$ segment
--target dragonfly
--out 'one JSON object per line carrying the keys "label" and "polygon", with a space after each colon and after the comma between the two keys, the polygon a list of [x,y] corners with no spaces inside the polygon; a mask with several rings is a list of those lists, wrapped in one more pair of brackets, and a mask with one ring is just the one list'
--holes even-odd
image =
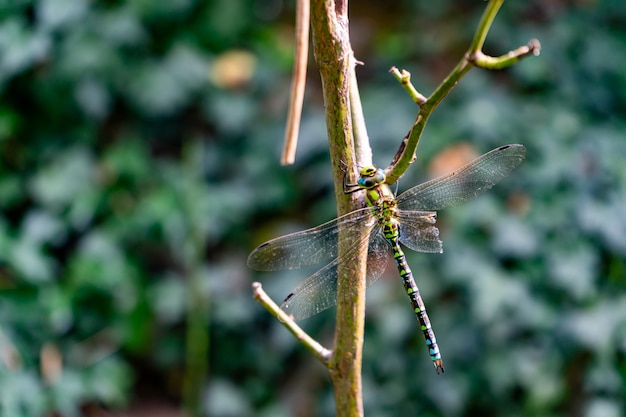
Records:
{"label": "dragonfly", "polygon": [[[508,144],[492,150],[455,171],[413,187],[396,197],[386,180],[385,171],[372,165],[361,168],[357,184],[344,184],[344,193],[364,191],[366,207],[356,210],[316,227],[276,238],[262,244],[252,251],[247,262],[251,269],[262,271],[288,270],[328,263],[306,279],[287,296],[280,308],[296,321],[304,319],[336,305],[338,267],[341,261],[350,265],[367,247],[366,286],[373,284],[383,273],[390,258],[394,259],[405,289],[417,318],[436,372],[444,372],[442,357],[421,295],[405,256],[402,245],[414,251],[430,253],[442,253],[443,248],[436,222],[437,211],[473,200],[512,172],[525,159],[526,149],[522,144]],[[339,260],[339,234],[350,243]]]}

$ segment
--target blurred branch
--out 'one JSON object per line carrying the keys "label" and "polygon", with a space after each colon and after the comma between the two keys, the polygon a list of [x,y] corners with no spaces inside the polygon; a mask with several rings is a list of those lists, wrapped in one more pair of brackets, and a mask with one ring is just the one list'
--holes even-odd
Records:
{"label": "blurred branch", "polygon": [[403,140],[390,165],[385,170],[388,184],[393,184],[402,176],[408,167],[414,160],[418,144],[429,117],[441,102],[465,74],[474,66],[489,69],[501,69],[516,63],[522,58],[531,55],[540,55],[540,44],[538,40],[534,39],[527,44],[499,57],[491,57],[481,52],[485,39],[496,15],[504,0],[490,0],[487,5],[468,50],[460,61],[432,94],[427,98],[420,94],[410,82],[410,73],[404,69],[401,73],[394,67],[390,71],[406,90],[414,101],[421,107],[411,129]]}
{"label": "blurred branch", "polygon": [[186,237],[181,250],[186,285],[187,297],[185,353],[185,369],[183,385],[183,406],[188,417],[198,417],[202,415],[202,394],[209,369],[208,360],[210,353],[210,331],[209,308],[210,302],[209,295],[203,290],[204,272],[204,255],[206,251],[207,237],[203,231],[201,218],[203,214],[195,203],[198,197],[196,184],[203,184],[201,160],[195,158],[203,153],[198,151],[201,145],[196,142],[185,146],[183,164],[186,181],[181,181],[175,190],[179,199],[181,213],[185,223]]}
{"label": "blurred branch", "polygon": [[325,348],[295,323],[291,317],[281,310],[279,306],[266,294],[259,282],[254,282],[252,285],[254,299],[258,301],[269,313],[276,318],[295,336],[297,340],[309,350],[322,364],[327,365],[332,351]]}
{"label": "blurred branch", "polygon": [[308,58],[309,32],[310,16],[310,0],[298,0],[296,3],[296,17],[295,36],[296,42],[294,67],[290,92],[290,103],[288,112],[285,136],[285,142],[281,159],[281,165],[290,165],[294,163],[297,146],[303,103],[305,89]]}

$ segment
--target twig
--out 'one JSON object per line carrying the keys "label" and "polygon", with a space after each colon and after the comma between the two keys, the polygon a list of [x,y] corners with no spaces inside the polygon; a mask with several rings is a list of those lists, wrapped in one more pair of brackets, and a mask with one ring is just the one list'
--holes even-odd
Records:
{"label": "twig", "polygon": [[389,71],[401,84],[405,89],[416,104],[420,105],[424,104],[427,100],[427,98],[417,91],[410,81],[411,73],[403,69],[401,72],[398,68],[394,66]]}
{"label": "twig", "polygon": [[299,342],[307,348],[320,362],[326,366],[331,355],[331,351],[325,348],[318,342],[310,336],[294,322],[292,318],[280,309],[278,305],[263,291],[262,286],[259,282],[253,282],[252,286],[253,292],[253,298],[258,301],[261,305],[283,324],[296,338]]}
{"label": "twig", "polygon": [[474,66],[492,70],[497,70],[505,68],[516,63],[521,59],[529,55],[538,56],[540,53],[540,42],[536,39],[532,39],[528,44],[511,51],[504,55],[497,57],[493,57],[486,55],[481,51],[477,51],[473,54],[466,57]]}
{"label": "twig", "polygon": [[295,57],[292,81],[290,91],[290,103],[288,112],[284,146],[281,161],[281,165],[290,165],[294,163],[298,139],[306,81],[306,77],[308,58],[309,32],[310,12],[310,4],[309,0],[298,0],[296,3],[296,24],[295,28],[296,36]]}

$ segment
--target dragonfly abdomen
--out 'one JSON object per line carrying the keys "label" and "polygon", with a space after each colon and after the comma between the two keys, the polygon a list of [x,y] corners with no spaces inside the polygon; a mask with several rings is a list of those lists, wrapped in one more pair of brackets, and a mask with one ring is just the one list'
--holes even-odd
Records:
{"label": "dragonfly abdomen", "polygon": [[387,237],[387,228],[385,228],[385,236],[391,245],[393,250],[394,258],[404,286],[418,320],[421,329],[425,339],[429,352],[437,373],[443,373],[444,369],[438,345],[427,313],[426,308],[410,268],[408,264],[404,253],[398,242],[398,236]]}

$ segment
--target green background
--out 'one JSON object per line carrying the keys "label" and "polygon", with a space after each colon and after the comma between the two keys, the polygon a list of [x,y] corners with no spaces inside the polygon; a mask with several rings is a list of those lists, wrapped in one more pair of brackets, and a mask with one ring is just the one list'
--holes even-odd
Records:
{"label": "green background", "polygon": [[[0,416],[57,416],[136,415],[149,410],[178,415],[184,384],[194,386],[201,375],[199,404],[206,416],[334,416],[333,392],[323,367],[251,298],[251,282],[256,279],[278,301],[311,271],[259,274],[246,268],[246,255],[263,240],[325,222],[336,216],[319,78],[311,62],[296,165],[279,166],[292,62],[294,3],[277,0],[169,1],[22,0],[0,2]],[[438,213],[445,253],[441,255],[407,254],[430,314],[447,370],[437,377],[398,277],[392,272],[368,291],[363,371],[365,413],[369,416],[549,416],[620,417],[626,412],[626,48],[626,9],[620,1],[506,1],[488,37],[484,52],[497,56],[538,37],[543,52],[499,73],[473,68],[436,111],[425,130],[416,161],[399,183],[400,192],[432,174],[432,160],[444,150],[472,149],[476,155],[510,142],[527,146],[528,158],[513,174],[475,202]],[[352,2],[350,12],[351,36],[356,57],[366,64],[357,69],[375,164],[386,167],[416,115],[416,106],[387,71],[393,65],[410,70],[415,87],[428,96],[465,52],[484,7],[484,1],[444,1]],[[301,323],[306,330],[329,347],[332,341],[334,309]],[[186,368],[186,345],[199,352],[200,361]]]}

